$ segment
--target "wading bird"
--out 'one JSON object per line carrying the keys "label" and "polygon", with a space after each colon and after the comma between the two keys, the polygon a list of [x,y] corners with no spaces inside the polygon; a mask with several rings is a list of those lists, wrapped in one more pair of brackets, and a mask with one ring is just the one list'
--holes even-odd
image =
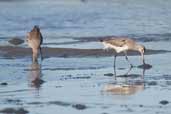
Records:
{"label": "wading bird", "polygon": [[119,37],[117,38],[113,38],[104,40],[100,40],[104,46],[105,49],[113,49],[117,52],[116,53],[114,56],[114,68],[115,66],[117,54],[118,53],[124,52],[126,60],[127,60],[131,67],[133,67],[133,66],[128,59],[127,55],[127,51],[130,50],[136,51],[140,52],[142,61],[144,66],[145,64],[144,56],[145,48],[143,45],[139,44],[133,40],[129,38],[123,37]]}
{"label": "wading bird", "polygon": [[41,44],[43,43],[43,39],[42,35],[40,31],[40,28],[38,26],[34,26],[32,30],[31,31],[27,33],[27,39],[26,39],[29,46],[30,47],[32,48],[32,59],[33,63],[38,62],[38,55],[40,52],[41,57],[41,61],[43,59],[42,54]]}

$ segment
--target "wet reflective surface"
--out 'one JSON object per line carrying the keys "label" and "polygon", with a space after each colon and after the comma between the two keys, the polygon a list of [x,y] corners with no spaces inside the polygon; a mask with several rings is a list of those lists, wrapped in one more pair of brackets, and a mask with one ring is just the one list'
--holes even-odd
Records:
{"label": "wet reflective surface", "polygon": [[[145,55],[146,65],[142,66],[139,56],[128,56],[132,64],[136,66],[130,69],[128,64],[123,55],[117,58],[116,76],[114,76],[113,61],[113,56],[103,56],[99,54],[95,56],[88,55],[95,55],[96,50],[91,52],[87,51],[85,55],[79,56],[54,56],[50,55],[41,62],[34,64],[31,63],[31,55],[25,56],[25,50],[21,52],[20,47],[24,48],[28,46],[24,43],[13,48],[14,52],[17,52],[21,57],[9,55],[9,48],[1,49],[0,62],[0,113],[43,114],[59,113],[66,114],[74,114],[78,113],[91,114],[111,114],[115,113],[120,114],[145,114],[169,114],[171,111],[171,79],[170,40],[171,36],[170,32],[171,28],[170,1],[154,0],[142,0],[144,1],[130,0],[125,1],[119,0],[90,0],[65,0],[61,1],[43,0],[28,0],[4,1],[0,0],[0,14],[2,18],[0,18],[0,45],[10,45],[7,41],[16,36],[24,40],[25,33],[35,24],[39,24],[45,37],[44,43],[44,47],[59,47],[68,49],[72,48],[79,49],[80,52],[74,53],[79,55],[85,49],[101,49],[103,46],[98,41],[101,37],[97,36],[130,36],[146,46],[147,49],[158,50],[168,50],[168,52],[155,54],[149,52]],[[67,54],[69,51],[63,50]]]}

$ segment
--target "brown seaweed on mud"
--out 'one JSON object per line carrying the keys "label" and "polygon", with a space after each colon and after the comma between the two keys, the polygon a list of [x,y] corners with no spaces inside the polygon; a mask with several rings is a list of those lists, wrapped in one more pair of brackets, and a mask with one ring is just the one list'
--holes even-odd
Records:
{"label": "brown seaweed on mud", "polygon": [[[106,51],[102,49],[83,49],[67,48],[55,48],[46,47],[42,48],[42,49],[45,58],[54,57],[61,57],[65,58],[70,57],[98,57],[113,56],[115,53],[116,52],[112,50]],[[10,58],[21,58],[31,56],[31,49],[27,48],[20,47],[6,46],[0,46],[0,55],[1,57]],[[157,50],[147,49],[145,53],[145,55],[159,54],[171,52],[171,51],[167,50]],[[130,51],[129,50],[128,55],[132,56],[139,55],[139,53],[134,51]],[[124,56],[124,54],[122,53],[120,54],[117,55],[119,56]]]}

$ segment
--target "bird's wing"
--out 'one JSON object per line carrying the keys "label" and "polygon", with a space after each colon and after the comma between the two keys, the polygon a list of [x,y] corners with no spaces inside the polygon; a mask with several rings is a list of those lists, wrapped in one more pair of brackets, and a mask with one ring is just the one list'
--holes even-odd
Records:
{"label": "bird's wing", "polygon": [[112,45],[114,45],[120,47],[124,46],[126,44],[126,40],[124,39],[113,39],[106,41],[106,42]]}

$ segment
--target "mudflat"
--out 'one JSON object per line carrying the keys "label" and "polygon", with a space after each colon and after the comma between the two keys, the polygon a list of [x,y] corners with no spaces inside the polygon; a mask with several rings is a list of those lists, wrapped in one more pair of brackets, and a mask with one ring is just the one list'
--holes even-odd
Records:
{"label": "mudflat", "polygon": [[[56,113],[65,114],[111,114],[115,113],[120,114],[171,114],[171,50],[171,20],[170,6],[171,1],[155,0],[101,0],[0,0],[0,88],[0,113],[19,114],[52,114]],[[130,68],[122,53],[117,56],[115,73],[113,66],[113,55],[116,53],[112,50],[103,50],[103,46],[98,40],[114,37],[120,37],[122,36],[132,38],[146,47],[145,57],[146,67],[142,65],[139,52],[128,51],[128,58],[135,67]],[[26,34],[34,25],[39,25],[44,38],[42,47],[44,59],[37,64],[32,63],[31,50],[25,42]],[[14,41],[10,39],[19,38],[23,42]],[[15,44],[8,41],[16,42]]]}

